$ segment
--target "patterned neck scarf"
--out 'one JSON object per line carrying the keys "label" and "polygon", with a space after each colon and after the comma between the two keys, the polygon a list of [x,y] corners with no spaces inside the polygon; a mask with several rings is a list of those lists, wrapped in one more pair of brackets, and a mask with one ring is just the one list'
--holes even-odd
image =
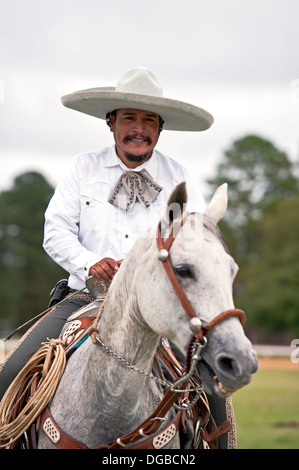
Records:
{"label": "patterned neck scarf", "polygon": [[142,203],[144,207],[148,207],[151,203],[155,201],[159,194],[162,188],[149,177],[139,172],[130,171],[122,174],[112,192],[110,196],[109,201],[112,205],[116,206],[123,210],[130,211],[132,210],[136,202]]}

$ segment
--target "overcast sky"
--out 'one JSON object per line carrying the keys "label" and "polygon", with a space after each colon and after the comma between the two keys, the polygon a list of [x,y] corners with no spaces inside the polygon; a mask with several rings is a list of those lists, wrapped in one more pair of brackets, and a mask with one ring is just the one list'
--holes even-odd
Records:
{"label": "overcast sky", "polygon": [[235,140],[252,132],[270,140],[293,159],[299,156],[299,0],[152,0],[148,2],[133,0],[10,0],[2,1],[0,19],[0,117],[1,127],[0,150],[0,191],[10,187],[15,176],[27,170],[40,171],[52,184],[56,185],[70,158],[78,153],[112,144],[112,135],[103,121],[62,107],[60,96],[81,89],[98,86],[115,86],[121,75],[131,68],[141,65],[149,67],[163,84],[164,96],[189,102],[204,108],[214,116],[215,122],[208,132],[196,133],[162,132],[157,148],[191,168],[196,179],[205,193],[205,180],[214,174],[224,152]]}

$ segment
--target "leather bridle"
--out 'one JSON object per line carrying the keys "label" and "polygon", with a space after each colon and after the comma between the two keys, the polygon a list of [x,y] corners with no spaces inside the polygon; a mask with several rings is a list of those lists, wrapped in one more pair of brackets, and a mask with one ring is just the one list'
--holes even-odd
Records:
{"label": "leather bridle", "polygon": [[175,273],[170,259],[169,252],[173,242],[184,224],[189,214],[186,210],[182,216],[180,223],[173,225],[172,229],[167,239],[163,241],[161,230],[161,222],[159,223],[157,231],[157,244],[159,252],[158,256],[160,261],[162,262],[168,277],[173,287],[175,292],[190,320],[190,328],[194,335],[196,340],[203,341],[206,334],[216,325],[220,322],[232,316],[238,317],[243,327],[247,318],[244,311],[235,308],[227,310],[221,313],[208,323],[203,326],[202,321],[198,318],[181,285]]}

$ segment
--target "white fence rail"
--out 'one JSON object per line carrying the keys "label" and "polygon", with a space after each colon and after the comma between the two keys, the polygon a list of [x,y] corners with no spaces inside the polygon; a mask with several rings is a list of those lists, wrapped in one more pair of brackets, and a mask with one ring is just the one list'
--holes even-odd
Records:
{"label": "white fence rail", "polygon": [[269,358],[274,357],[286,357],[290,358],[293,352],[294,355],[294,347],[289,346],[273,345],[253,345],[253,347],[259,357],[265,357]]}

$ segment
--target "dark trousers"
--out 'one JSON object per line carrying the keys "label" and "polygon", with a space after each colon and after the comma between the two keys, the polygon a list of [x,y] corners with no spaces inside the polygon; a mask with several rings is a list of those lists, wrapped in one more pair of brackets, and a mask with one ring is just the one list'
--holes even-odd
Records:
{"label": "dark trousers", "polygon": [[0,401],[7,389],[17,375],[36,351],[41,347],[43,342],[47,341],[47,339],[58,338],[59,335],[68,317],[74,312],[90,302],[90,298],[89,295],[87,299],[82,298],[78,299],[74,298],[68,299],[58,306],[54,308],[37,322],[24,335],[14,349],[4,360],[2,364],[0,364]]}

